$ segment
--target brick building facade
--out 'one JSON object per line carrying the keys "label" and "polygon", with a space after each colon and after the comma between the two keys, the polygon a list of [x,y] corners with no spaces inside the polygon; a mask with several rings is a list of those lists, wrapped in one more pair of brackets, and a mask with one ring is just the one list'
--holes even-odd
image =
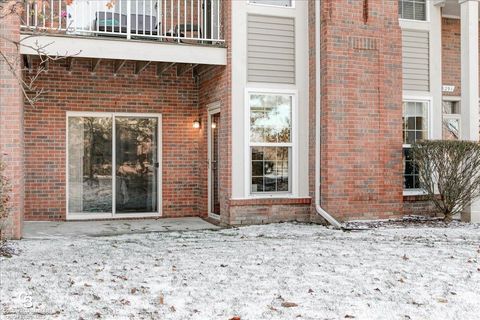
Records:
{"label": "brick building facade", "polygon": [[[172,8],[157,5],[150,19],[163,18],[155,28],[142,26],[127,30],[115,26],[101,30],[97,21],[86,29],[55,30],[38,35],[32,20],[9,18],[0,27],[0,33],[17,38],[33,33],[37,40],[52,43],[46,50],[77,53],[67,59],[50,62],[37,81],[37,86],[46,90],[41,99],[34,107],[24,103],[18,82],[11,76],[5,62],[1,61],[1,150],[13,188],[13,237],[21,237],[22,219],[35,221],[161,217],[210,216],[231,225],[288,221],[325,221],[316,211],[323,210],[338,220],[391,218],[407,214],[435,214],[431,205],[423,200],[413,172],[408,172],[408,151],[411,141],[405,139],[405,131],[419,131],[428,139],[441,139],[445,119],[455,121],[461,114],[443,114],[445,102],[454,110],[456,102],[462,104],[462,110],[479,111],[463,95],[461,86],[462,72],[461,44],[471,40],[460,36],[460,3],[454,6],[428,2],[410,13],[402,1],[276,1],[251,0],[211,2],[184,8],[174,21]],[[38,51],[21,47],[18,53],[8,42],[0,40],[1,50],[19,58],[32,73],[39,67]],[[415,118],[429,127],[408,128],[408,118]],[[407,113],[411,106],[423,111],[418,114]],[[114,6],[111,14],[122,11]]]}

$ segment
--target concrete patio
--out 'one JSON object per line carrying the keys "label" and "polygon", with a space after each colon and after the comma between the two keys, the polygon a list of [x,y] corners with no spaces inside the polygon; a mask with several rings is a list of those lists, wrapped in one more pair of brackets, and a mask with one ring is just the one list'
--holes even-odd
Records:
{"label": "concrete patio", "polygon": [[52,222],[25,222],[23,239],[44,239],[90,237],[112,236],[116,235],[142,233],[180,231],[207,230],[216,230],[221,228],[197,217],[188,217],[184,218],[171,218],[153,219],[131,220],[86,221]]}

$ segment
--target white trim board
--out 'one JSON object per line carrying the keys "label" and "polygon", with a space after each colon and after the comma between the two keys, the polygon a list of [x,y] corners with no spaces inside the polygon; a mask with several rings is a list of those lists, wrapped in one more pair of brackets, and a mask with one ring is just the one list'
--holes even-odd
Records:
{"label": "white trim board", "polygon": [[31,49],[40,46],[47,46],[43,49],[46,54],[57,56],[71,56],[81,58],[113,59],[143,61],[186,63],[199,64],[222,65],[226,65],[227,61],[227,49],[225,48],[203,45],[202,46],[196,45],[172,43],[153,41],[129,40],[101,37],[62,36],[58,35],[46,35],[34,36],[26,34],[21,34],[21,40],[23,45],[20,46],[20,53],[28,55],[38,55],[38,51]]}
{"label": "white trim board", "polygon": [[[217,114],[221,112],[221,105],[219,101],[212,103],[207,105],[207,134],[207,149],[208,163],[207,178],[208,188],[207,197],[208,197],[207,201],[208,209],[207,207],[208,216],[218,220],[221,216],[211,212],[212,203],[211,202],[212,191],[211,188],[211,159],[212,155],[211,136],[211,115]],[[217,165],[217,171],[218,169],[218,163]]]}
{"label": "white trim board", "polygon": [[[244,119],[245,119],[244,128],[245,137],[244,154],[245,168],[244,177],[245,199],[270,198],[298,198],[298,168],[299,156],[297,152],[298,140],[298,127],[297,123],[298,119],[298,91],[290,89],[278,89],[256,88],[245,88],[245,104],[244,108],[245,112]],[[250,143],[250,112],[249,95],[257,93],[259,94],[270,94],[287,95],[292,97],[292,108],[291,143],[271,144],[273,146],[287,146],[291,148],[291,176],[289,176],[290,188],[290,192],[260,193],[251,193],[251,159],[250,146],[265,145],[262,143]]]}
{"label": "white trim board", "polygon": [[[162,133],[162,114],[154,113],[135,113],[113,112],[87,112],[67,111],[65,118],[65,132],[66,136],[65,153],[65,177],[66,187],[65,191],[66,211],[66,220],[84,220],[107,219],[139,218],[154,217],[158,217],[162,216],[163,203],[162,188],[163,179],[162,178],[162,164],[163,160],[162,155],[162,148],[163,144]],[[69,129],[68,122],[70,117],[112,117],[112,212],[98,212],[100,213],[86,212],[81,213],[75,212],[69,212],[69,174],[68,170],[69,156]],[[135,213],[116,213],[115,207],[116,201],[115,197],[116,193],[116,177],[115,173],[116,163],[115,123],[115,117],[122,117],[157,118],[157,159],[158,163],[157,174],[157,212]]]}

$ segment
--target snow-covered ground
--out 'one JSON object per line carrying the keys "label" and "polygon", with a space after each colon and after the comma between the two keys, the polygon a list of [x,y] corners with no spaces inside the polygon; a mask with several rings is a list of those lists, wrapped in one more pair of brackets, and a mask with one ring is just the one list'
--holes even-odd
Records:
{"label": "snow-covered ground", "polygon": [[480,225],[456,225],[450,228],[432,227],[381,227],[372,230],[346,233],[319,226],[287,223],[209,231],[154,233],[112,237],[47,240],[26,240],[14,243],[21,253],[11,258],[1,258],[1,319],[203,319],[230,319],[236,316],[245,319],[471,319],[480,318]]}

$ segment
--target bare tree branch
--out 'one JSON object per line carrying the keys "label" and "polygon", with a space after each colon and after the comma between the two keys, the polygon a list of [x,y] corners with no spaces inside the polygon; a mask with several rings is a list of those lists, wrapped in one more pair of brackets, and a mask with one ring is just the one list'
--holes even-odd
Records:
{"label": "bare tree branch", "polygon": [[[49,47],[55,42],[41,43],[36,39],[32,44],[27,40],[49,34],[49,30],[30,30],[31,34],[23,36],[19,41],[2,35],[0,37],[3,42],[15,47],[18,54],[16,55],[7,54],[4,47],[0,47],[0,57],[7,66],[9,70],[19,84],[25,99],[33,108],[47,91],[37,86],[36,82],[42,74],[46,72],[48,63],[73,57],[79,54],[81,51],[71,54],[67,51],[63,53],[57,52],[54,54],[49,53]],[[28,0],[12,0],[4,1],[0,0],[0,23],[5,23],[1,20],[8,19],[11,15],[22,19],[25,6],[28,4]],[[30,65],[28,69],[23,66],[22,59],[20,54],[21,48],[26,48],[33,52],[32,55],[37,56],[40,60],[38,67],[32,72],[28,72],[33,70]]]}

